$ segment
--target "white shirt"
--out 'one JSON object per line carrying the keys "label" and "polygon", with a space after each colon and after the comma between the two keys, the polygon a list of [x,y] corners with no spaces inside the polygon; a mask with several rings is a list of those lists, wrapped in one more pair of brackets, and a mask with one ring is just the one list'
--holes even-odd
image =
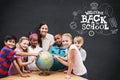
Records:
{"label": "white shirt", "polygon": [[81,56],[83,61],[87,60],[86,59],[87,54],[86,53],[85,48],[84,50],[81,46],[80,50]]}
{"label": "white shirt", "polygon": [[83,63],[82,58],[80,52],[76,46],[75,45],[71,45],[68,51],[68,61],[70,59],[69,55],[70,57],[70,53],[71,49],[75,49],[76,50],[75,57],[75,61],[73,63],[73,73],[76,75],[82,75],[88,72],[87,71],[87,70]]}
{"label": "white shirt", "polygon": [[48,33],[47,32],[46,36],[42,41],[42,45],[43,51],[48,51],[51,45],[52,46],[54,43],[54,39],[53,35],[52,35]]}
{"label": "white shirt", "polygon": [[[39,47],[39,45],[37,45],[36,48],[33,49],[30,45],[28,48],[28,53],[37,53],[43,50],[42,49],[42,48]],[[29,70],[39,70],[38,66],[37,68],[35,61],[36,62],[36,57],[34,62],[28,65]],[[28,61],[32,60],[34,57],[35,56],[28,56]]]}

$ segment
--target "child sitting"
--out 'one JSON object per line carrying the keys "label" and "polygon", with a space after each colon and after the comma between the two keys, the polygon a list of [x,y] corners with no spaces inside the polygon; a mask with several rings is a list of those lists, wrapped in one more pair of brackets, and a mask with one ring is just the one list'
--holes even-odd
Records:
{"label": "child sitting", "polygon": [[[66,58],[66,51],[65,53],[66,49],[62,44],[62,35],[60,34],[56,34],[54,37],[55,42],[53,46],[51,46],[50,51],[50,52],[52,55],[56,55],[60,57],[61,58]],[[60,71],[61,71],[65,69],[65,66],[56,60],[55,59],[53,65],[50,70],[55,71],[59,70]]]}
{"label": "child sitting", "polygon": [[[30,61],[26,62],[25,59],[27,57],[20,56],[16,56],[16,60],[13,61],[13,64],[11,64],[8,74],[9,75],[13,75],[14,74],[21,73],[19,74],[23,77],[29,77],[29,75],[25,74],[22,73],[27,73],[31,71],[25,70],[26,69],[28,64],[30,64],[35,60],[33,59]],[[29,43],[29,39],[28,38],[23,36],[23,37],[20,38],[18,43],[17,43],[15,51],[18,51],[27,52]],[[21,69],[20,71],[18,67],[17,67],[17,63]],[[16,64],[16,65],[15,66],[15,64]],[[16,69],[17,69],[17,70],[16,71]]]}
{"label": "child sitting", "polygon": [[[38,43],[38,35],[36,33],[32,33],[29,37],[30,42],[30,46],[28,48],[28,52],[36,53],[37,51],[37,53],[42,51],[42,49],[40,45]],[[28,56],[28,61],[30,61],[34,58],[35,58],[34,62],[28,65],[29,70],[32,71],[38,71],[39,70],[37,66],[36,65],[36,57],[32,56]]]}
{"label": "child sitting", "polygon": [[8,76],[8,71],[12,62],[15,60],[15,55],[22,56],[38,56],[38,53],[33,53],[35,54],[31,53],[23,52],[19,51],[17,52],[12,49],[15,47],[16,41],[17,40],[15,36],[11,35],[7,35],[4,40],[4,42],[5,46],[1,49],[0,54],[0,78]]}

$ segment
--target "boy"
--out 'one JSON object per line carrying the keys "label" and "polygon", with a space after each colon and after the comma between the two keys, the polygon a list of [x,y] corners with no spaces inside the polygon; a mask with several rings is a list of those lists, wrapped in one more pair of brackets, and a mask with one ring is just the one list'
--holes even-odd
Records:
{"label": "boy", "polygon": [[15,47],[16,41],[17,40],[15,36],[13,35],[7,35],[4,40],[4,42],[5,46],[1,49],[0,54],[0,78],[8,76],[8,71],[10,67],[11,64],[15,58],[14,56],[16,55],[21,56],[38,56],[38,53],[33,53],[35,54],[31,53],[21,52],[16,52],[12,49]]}
{"label": "boy", "polygon": [[[65,54],[66,49],[62,44],[62,35],[58,33],[59,34],[55,34],[54,38],[55,42],[53,46],[51,46],[50,51],[51,54],[56,55],[60,57],[65,59],[66,55],[66,52]],[[52,67],[51,68],[52,71],[56,71],[59,70],[60,71],[65,69],[65,66],[56,60],[54,60],[54,63]],[[67,59],[66,58],[66,60],[67,60]]]}

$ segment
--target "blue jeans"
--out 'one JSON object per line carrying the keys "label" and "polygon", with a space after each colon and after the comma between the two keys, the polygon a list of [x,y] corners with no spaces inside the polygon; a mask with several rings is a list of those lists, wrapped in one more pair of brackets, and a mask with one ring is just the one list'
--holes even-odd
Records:
{"label": "blue jeans", "polygon": [[84,74],[79,76],[82,77],[88,79],[88,74],[86,73]]}

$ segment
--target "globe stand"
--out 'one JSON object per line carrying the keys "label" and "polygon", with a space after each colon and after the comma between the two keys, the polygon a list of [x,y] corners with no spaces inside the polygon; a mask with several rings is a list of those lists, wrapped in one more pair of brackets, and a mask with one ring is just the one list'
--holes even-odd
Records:
{"label": "globe stand", "polygon": [[46,76],[50,75],[50,71],[48,70],[42,70],[39,74],[39,75],[43,75]]}

